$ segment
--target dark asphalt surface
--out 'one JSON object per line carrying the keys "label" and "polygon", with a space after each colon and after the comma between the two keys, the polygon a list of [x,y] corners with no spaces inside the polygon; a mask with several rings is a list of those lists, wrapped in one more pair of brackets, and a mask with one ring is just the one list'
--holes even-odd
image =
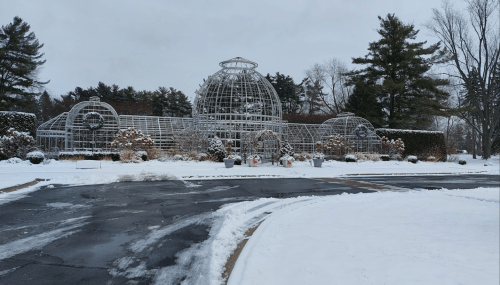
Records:
{"label": "dark asphalt surface", "polygon": [[[208,238],[209,223],[192,223],[166,235],[143,250],[131,251],[131,244],[147,237],[151,230],[214,211],[226,203],[257,199],[261,197],[271,197],[284,198],[309,195],[334,195],[344,193],[370,193],[369,187],[358,188],[346,183],[331,183],[319,180],[307,179],[238,179],[228,180],[131,182],[69,187],[57,184],[54,188],[44,187],[24,198],[0,206],[0,284],[150,284],[155,274],[136,276],[128,269],[136,267],[154,273],[156,269],[176,265],[176,253]],[[485,175],[460,175],[462,176],[347,177],[346,180],[363,182],[364,186],[373,183],[411,189],[421,189],[499,187],[499,176]],[[36,249],[23,252],[22,248],[28,245]],[[127,266],[122,265],[128,260]]]}

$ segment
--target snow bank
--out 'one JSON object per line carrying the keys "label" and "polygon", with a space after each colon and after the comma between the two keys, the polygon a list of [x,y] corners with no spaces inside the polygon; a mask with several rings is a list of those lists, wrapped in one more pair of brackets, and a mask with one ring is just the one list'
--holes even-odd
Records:
{"label": "snow bank", "polygon": [[283,209],[273,214],[260,225],[244,248],[234,268],[228,284],[431,284],[499,284],[499,201],[499,188],[479,188],[472,190],[413,191],[404,193],[384,192],[365,195],[343,195],[314,198],[312,203],[304,203]]}

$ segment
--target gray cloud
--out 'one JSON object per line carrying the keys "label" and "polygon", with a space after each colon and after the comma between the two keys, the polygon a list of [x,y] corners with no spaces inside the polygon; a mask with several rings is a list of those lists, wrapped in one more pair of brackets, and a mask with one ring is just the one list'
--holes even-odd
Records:
{"label": "gray cloud", "polygon": [[260,64],[258,70],[261,74],[280,72],[291,76],[298,82],[304,77],[303,71],[315,63],[332,58],[339,58],[350,64],[351,58],[365,55],[369,42],[377,40],[378,17],[394,12],[403,22],[412,23],[422,30],[417,39],[435,43],[435,39],[427,37],[422,25],[431,18],[431,9],[439,7],[440,3],[433,0],[388,0],[384,1],[356,0],[309,1],[305,0],[255,1],[174,1],[154,0],[140,1],[124,0],[80,1],[50,0],[46,1],[29,0],[1,0],[0,25],[8,25],[16,14],[30,24],[38,39],[46,45],[43,49],[47,61],[40,75],[42,80],[51,79],[47,87],[54,95],[60,95],[79,87],[96,86],[98,81],[123,87],[132,86],[139,90],[153,90],[160,86],[175,87],[194,99],[194,92],[207,76],[219,70],[218,62],[238,56],[244,57]]}

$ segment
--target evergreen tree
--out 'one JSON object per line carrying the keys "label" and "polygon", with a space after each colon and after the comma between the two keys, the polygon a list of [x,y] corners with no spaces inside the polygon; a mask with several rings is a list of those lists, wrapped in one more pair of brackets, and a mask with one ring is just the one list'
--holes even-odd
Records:
{"label": "evergreen tree", "polygon": [[54,107],[54,105],[50,96],[47,92],[48,91],[44,91],[41,96],[40,95],[38,106],[39,104],[40,115],[36,117],[38,118],[41,123],[45,122],[51,119],[52,118],[52,114]]}
{"label": "evergreen tree", "polygon": [[42,86],[48,82],[42,82],[37,80],[38,69],[46,62],[42,58],[44,54],[39,52],[43,46],[36,38],[34,33],[30,31],[30,26],[20,18],[16,16],[12,23],[1,27],[0,32],[0,110],[9,110],[14,107],[21,108],[32,106],[36,99],[37,92]]}
{"label": "evergreen tree", "polygon": [[164,105],[163,114],[164,116],[173,117],[190,117],[192,113],[192,107],[191,103],[186,95],[182,92],[170,87],[166,96],[166,100]]}
{"label": "evergreen tree", "polygon": [[355,83],[352,94],[348,98],[344,111],[355,113],[356,116],[362,117],[366,119],[372,123],[374,127],[382,127],[384,114],[382,110],[382,105],[377,99],[377,93],[373,91],[378,90],[378,86],[372,82],[368,83],[360,80]]}
{"label": "evergreen tree", "polygon": [[353,63],[367,65],[366,68],[349,73],[351,85],[355,85],[357,81],[374,82],[378,83],[369,86],[376,87],[375,91],[385,114],[384,125],[393,128],[407,128],[411,129],[424,128],[431,123],[431,115],[443,115],[444,106],[443,102],[449,97],[448,93],[439,88],[449,84],[447,80],[439,79],[426,75],[433,64],[444,60],[444,53],[439,51],[439,43],[424,48],[425,42],[409,42],[415,40],[419,31],[414,29],[414,24],[404,24],[393,14],[388,14],[385,19],[380,18],[380,28],[376,31],[382,36],[380,40],[369,44],[369,52],[365,57],[353,58]]}
{"label": "evergreen tree", "polygon": [[295,113],[299,110],[300,104],[301,94],[303,93],[303,89],[302,84],[295,84],[292,77],[276,72],[275,76],[266,75],[266,79],[272,84],[277,93],[282,105],[282,110],[284,114],[291,114]]}

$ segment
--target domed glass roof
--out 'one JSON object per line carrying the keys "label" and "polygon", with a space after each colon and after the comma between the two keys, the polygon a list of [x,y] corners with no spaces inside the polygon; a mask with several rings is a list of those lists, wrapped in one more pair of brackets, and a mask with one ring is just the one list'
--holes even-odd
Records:
{"label": "domed glass roof", "polygon": [[282,112],[280,100],[276,92],[270,83],[261,74],[256,71],[257,63],[248,60],[240,57],[237,57],[232,59],[221,62],[220,65],[222,69],[209,77],[203,84],[197,92],[194,104],[193,114],[193,118],[213,120],[227,120],[260,121],[267,122],[272,121],[281,122]]}

